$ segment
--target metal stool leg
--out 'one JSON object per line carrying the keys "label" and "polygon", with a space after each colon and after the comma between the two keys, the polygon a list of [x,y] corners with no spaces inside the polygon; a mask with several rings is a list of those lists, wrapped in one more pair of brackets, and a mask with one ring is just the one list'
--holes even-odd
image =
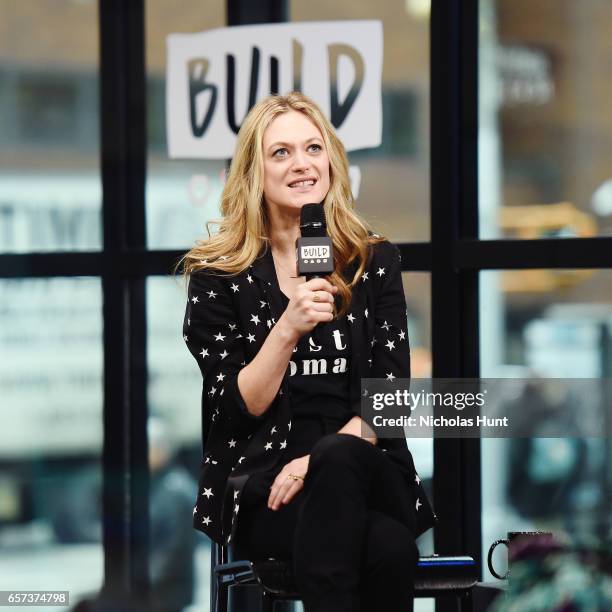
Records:
{"label": "metal stool leg", "polygon": [[227,612],[228,608],[228,600],[229,590],[226,585],[218,585],[217,591],[216,612]]}

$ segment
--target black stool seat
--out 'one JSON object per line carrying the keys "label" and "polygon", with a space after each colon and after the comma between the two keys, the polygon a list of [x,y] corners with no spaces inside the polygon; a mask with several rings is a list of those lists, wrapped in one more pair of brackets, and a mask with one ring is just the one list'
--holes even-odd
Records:
{"label": "black stool seat", "polygon": [[[272,600],[299,600],[300,596],[297,590],[292,568],[284,562],[273,559],[255,562],[245,560],[219,564],[213,567],[219,589],[226,593],[229,586],[257,584],[262,588],[262,595]],[[419,557],[415,574],[414,597],[433,597],[441,595],[453,595],[457,597],[469,597],[471,588],[478,582],[478,568],[473,558],[469,556],[434,556]],[[215,611],[224,610],[226,605],[224,601]]]}

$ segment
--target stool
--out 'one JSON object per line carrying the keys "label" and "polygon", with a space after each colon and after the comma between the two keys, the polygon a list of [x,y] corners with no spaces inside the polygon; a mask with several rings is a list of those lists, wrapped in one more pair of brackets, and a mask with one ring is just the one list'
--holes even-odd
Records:
{"label": "stool", "polygon": [[[263,612],[272,612],[275,601],[288,600],[299,601],[301,598],[297,590],[292,569],[283,561],[272,559],[255,562],[244,560],[229,562],[227,547],[213,542],[211,548],[211,612],[227,612],[229,588],[238,585],[260,585],[261,591]],[[471,592],[479,577],[476,563],[471,556],[444,556],[434,555],[419,557],[415,574],[414,598],[445,596],[454,596],[461,600],[462,610],[471,610]]]}

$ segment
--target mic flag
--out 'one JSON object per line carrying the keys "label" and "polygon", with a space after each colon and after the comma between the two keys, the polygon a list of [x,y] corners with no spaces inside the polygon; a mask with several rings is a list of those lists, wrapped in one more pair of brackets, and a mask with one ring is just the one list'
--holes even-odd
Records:
{"label": "mic flag", "polygon": [[333,273],[334,266],[332,242],[327,234],[325,216],[322,204],[314,203],[302,205],[300,223],[301,236],[296,242],[296,251],[298,276],[306,276],[307,280],[312,278],[324,276]]}

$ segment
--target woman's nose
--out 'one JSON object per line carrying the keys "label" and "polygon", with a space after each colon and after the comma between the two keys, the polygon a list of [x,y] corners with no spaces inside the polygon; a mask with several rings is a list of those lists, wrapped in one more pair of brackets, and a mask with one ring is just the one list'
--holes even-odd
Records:
{"label": "woman's nose", "polygon": [[307,170],[309,166],[307,156],[302,152],[296,152],[294,156],[293,163],[293,171],[302,171]]}

